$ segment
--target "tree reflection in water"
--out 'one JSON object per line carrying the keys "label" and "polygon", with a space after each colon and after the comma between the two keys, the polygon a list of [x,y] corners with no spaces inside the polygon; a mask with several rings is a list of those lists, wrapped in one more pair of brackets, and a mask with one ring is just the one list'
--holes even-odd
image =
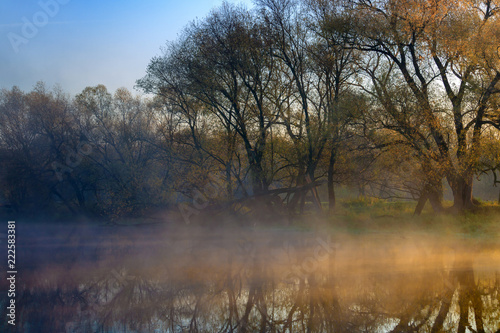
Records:
{"label": "tree reflection in water", "polygon": [[[362,236],[343,240],[339,245],[321,233],[236,232],[223,235],[202,234],[195,236],[171,232],[167,235],[156,232],[124,239],[121,235],[92,235],[93,242],[65,244],[53,242],[35,246],[26,245],[23,254],[25,264],[17,286],[17,331],[22,332],[496,332],[500,328],[499,247],[462,244],[456,247],[456,241],[404,239],[400,237]],[[10,329],[5,323],[1,331]]]}

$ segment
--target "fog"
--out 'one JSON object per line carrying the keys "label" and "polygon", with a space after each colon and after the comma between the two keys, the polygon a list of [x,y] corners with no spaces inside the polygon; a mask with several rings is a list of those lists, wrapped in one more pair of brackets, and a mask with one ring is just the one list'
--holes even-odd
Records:
{"label": "fog", "polygon": [[[36,332],[406,332],[472,331],[495,332],[500,328],[499,292],[500,246],[492,241],[486,242],[460,236],[445,237],[413,232],[352,234],[335,232],[323,226],[302,230],[279,227],[234,227],[150,225],[146,226],[105,226],[93,224],[20,226],[18,232],[17,331]],[[1,331],[10,329],[5,323]]]}

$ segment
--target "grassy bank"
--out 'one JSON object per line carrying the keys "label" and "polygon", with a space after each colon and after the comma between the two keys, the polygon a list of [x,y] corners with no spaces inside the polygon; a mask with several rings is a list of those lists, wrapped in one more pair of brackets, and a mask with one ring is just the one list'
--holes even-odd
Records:
{"label": "grassy bank", "polygon": [[[468,238],[500,239],[500,207],[497,203],[489,202],[482,202],[477,212],[466,212],[462,214],[452,214],[446,213],[436,214],[430,207],[426,207],[420,216],[414,216],[415,201],[390,201],[371,198],[361,198],[340,201],[334,215],[327,217],[327,223],[332,232],[346,232],[352,234],[379,233],[425,233]],[[451,201],[444,204],[450,206]]]}

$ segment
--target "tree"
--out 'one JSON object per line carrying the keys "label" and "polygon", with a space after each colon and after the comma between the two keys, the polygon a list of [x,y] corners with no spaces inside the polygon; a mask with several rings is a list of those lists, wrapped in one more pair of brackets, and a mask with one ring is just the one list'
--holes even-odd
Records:
{"label": "tree", "polygon": [[340,145],[347,140],[347,129],[353,114],[353,106],[356,96],[350,90],[352,86],[350,80],[358,71],[357,60],[360,54],[354,49],[348,47],[353,38],[351,24],[353,20],[350,13],[343,8],[344,4],[339,1],[331,1],[313,0],[307,2],[310,13],[310,19],[315,38],[314,42],[310,49],[312,65],[318,79],[319,106],[326,110],[322,111],[327,115],[327,126],[325,130],[328,137],[329,151],[329,161],[327,171],[327,181],[329,204],[329,211],[333,212],[335,205],[335,192],[334,188],[335,178],[335,165],[339,161]]}
{"label": "tree", "polygon": [[85,199],[83,190],[72,172],[71,166],[75,167],[75,154],[71,154],[78,144],[78,132],[73,121],[71,103],[65,94],[59,89],[48,91],[43,83],[39,82],[30,93],[24,93],[15,87],[10,91],[2,91],[2,98],[0,109],[2,146],[5,153],[8,157],[4,162],[7,173],[3,180],[8,199],[14,206],[27,212],[36,211],[53,211],[60,204],[72,213],[85,211]]}
{"label": "tree", "polygon": [[[178,100],[187,96],[196,101],[193,105],[198,111],[202,110],[214,116],[214,120],[221,124],[227,133],[226,138],[233,141],[226,142],[230,148],[234,143],[233,133],[237,134],[244,146],[249,167],[253,192],[258,193],[267,189],[271,181],[269,173],[265,169],[264,157],[270,128],[276,120],[276,115],[269,107],[270,103],[267,91],[275,74],[274,66],[266,41],[263,37],[262,29],[247,10],[226,4],[214,11],[204,20],[193,24],[187,29],[179,42],[168,47],[163,57],[154,59],[148,68],[148,75],[137,83],[147,91],[169,96]],[[231,156],[226,166],[226,170],[230,169]],[[229,157],[236,152],[234,145]]]}
{"label": "tree", "polygon": [[92,147],[92,153],[89,157],[92,162],[93,173],[86,179],[87,185],[92,184],[92,188],[87,189],[92,193],[97,210],[100,214],[114,218],[126,215],[140,214],[149,208],[160,203],[164,189],[161,174],[158,174],[159,165],[157,161],[158,149],[151,143],[155,143],[154,130],[155,126],[153,113],[139,97],[134,97],[125,88],[118,89],[112,97],[104,85],[94,87],[86,87],[75,99],[79,125],[86,138]]}
{"label": "tree", "polygon": [[[421,121],[418,128],[411,124],[405,129],[406,133],[414,132],[408,144],[417,149],[425,165],[426,161],[435,160],[432,170],[437,164],[439,177],[444,177],[452,189],[455,210],[472,209],[472,179],[477,166],[481,136],[485,123],[485,113],[489,106],[492,95],[496,94],[500,73],[497,69],[498,57],[486,39],[497,39],[499,28],[496,17],[497,9],[492,1],[461,1],[457,3],[448,1],[411,1],[388,0],[379,2],[351,1],[351,9],[356,15],[356,36],[360,37],[353,47],[371,54],[377,54],[375,63],[369,62],[372,67],[368,69],[375,90],[376,81],[388,81],[381,76],[374,78],[374,68],[384,66],[385,70],[406,86],[414,99],[414,109]],[[401,112],[393,108],[393,102],[378,93],[380,102],[388,113]],[[425,143],[423,147],[416,147],[415,140]],[[394,128],[397,133],[401,128]]]}
{"label": "tree", "polygon": [[[305,16],[299,2],[271,0],[258,1],[260,14],[268,32],[268,37],[272,44],[272,56],[278,60],[280,64],[279,87],[281,91],[281,99],[277,101],[275,108],[280,111],[280,119],[295,148],[296,160],[296,172],[295,181],[297,185],[304,185],[307,179],[315,181],[315,171],[324,149],[327,139],[325,134],[326,120],[318,105],[313,103],[313,98],[316,98],[315,83],[316,79],[315,74],[311,69],[308,50],[312,42],[311,31],[304,22]],[[303,208],[305,197],[305,192],[301,192],[292,199],[291,206],[292,211],[297,203],[301,202]]]}

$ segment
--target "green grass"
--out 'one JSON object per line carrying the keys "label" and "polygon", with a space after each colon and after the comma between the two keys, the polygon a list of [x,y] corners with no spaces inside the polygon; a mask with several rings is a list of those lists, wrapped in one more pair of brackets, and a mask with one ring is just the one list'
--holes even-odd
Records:
{"label": "green grass", "polygon": [[400,215],[413,214],[415,203],[411,201],[391,201],[369,197],[359,197],[361,198],[343,200],[340,204],[342,210],[350,214],[367,215],[374,217]]}
{"label": "green grass", "polygon": [[[500,241],[500,207],[497,203],[487,202],[482,202],[477,212],[468,212],[461,214],[453,214],[447,213],[435,214],[429,204],[426,205],[421,215],[415,217],[413,213],[416,205],[415,201],[391,201],[373,198],[366,198],[362,197],[355,199],[346,199],[339,202],[334,215],[328,217],[328,223],[334,232],[346,232],[352,234],[383,233],[418,233],[476,239],[482,239],[486,241]],[[451,202],[444,202],[445,206],[451,206]]]}

